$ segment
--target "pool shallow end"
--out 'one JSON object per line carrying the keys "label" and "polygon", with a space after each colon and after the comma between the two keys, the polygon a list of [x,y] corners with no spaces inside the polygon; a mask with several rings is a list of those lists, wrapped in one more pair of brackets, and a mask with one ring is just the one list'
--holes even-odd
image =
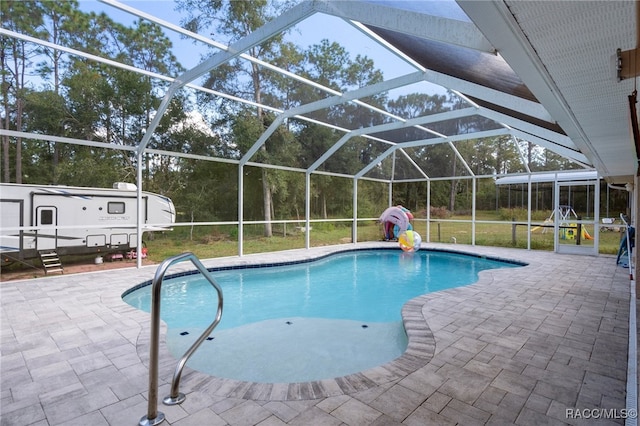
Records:
{"label": "pool shallow end", "polygon": [[[191,357],[187,365],[194,369],[213,376],[232,378],[236,380],[266,383],[273,382],[290,382],[313,381],[350,374],[378,366],[397,358],[406,351],[408,340],[401,321],[389,322],[370,322],[364,325],[361,321],[337,319],[294,317],[265,320],[214,332]],[[179,359],[204,330],[196,328],[188,330],[168,330],[167,345],[174,358]]]}
{"label": "pool shallow end", "polygon": [[[405,304],[402,310],[403,321],[408,340],[407,349],[401,356],[385,364],[353,374],[340,377],[308,382],[284,383],[264,383],[243,381],[212,376],[186,367],[181,382],[183,392],[201,392],[214,396],[264,401],[289,401],[306,400],[350,394],[370,389],[400,380],[428,364],[435,354],[436,344],[433,334],[422,314],[422,309],[427,300],[425,295],[412,299]],[[163,323],[160,340],[160,378],[169,385],[177,362],[168,349],[166,343],[166,327]],[[139,333],[137,345],[138,356],[147,364],[149,359],[149,345],[150,331],[148,325]]]}

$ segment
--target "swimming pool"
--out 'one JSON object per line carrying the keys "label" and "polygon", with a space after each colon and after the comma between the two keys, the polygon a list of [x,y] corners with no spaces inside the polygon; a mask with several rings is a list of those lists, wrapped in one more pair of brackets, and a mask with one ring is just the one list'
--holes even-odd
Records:
{"label": "swimming pool", "polygon": [[[520,266],[514,263],[457,253],[425,250],[410,254],[398,250],[381,249],[377,250],[353,250],[328,256],[319,260],[288,265],[211,271],[224,293],[224,312],[219,326],[189,361],[189,367],[221,377],[257,382],[299,382],[341,376],[381,365],[402,355],[407,346],[407,338],[402,323],[401,308],[408,300],[426,293],[470,284],[477,281],[479,271],[487,269]],[[168,324],[167,347],[178,358],[213,319],[216,301],[215,290],[197,274],[167,279],[163,285],[161,317]],[[123,295],[123,299],[132,306],[148,312],[150,304],[150,285]]]}

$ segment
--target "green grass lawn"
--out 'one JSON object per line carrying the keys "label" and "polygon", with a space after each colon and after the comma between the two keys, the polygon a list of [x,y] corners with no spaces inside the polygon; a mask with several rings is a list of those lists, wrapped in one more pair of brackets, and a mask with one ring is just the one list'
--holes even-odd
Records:
{"label": "green grass lawn", "polygon": [[[523,248],[527,248],[527,226],[516,226],[514,236],[512,223],[498,224],[477,223],[475,231],[475,245]],[[472,244],[472,227],[470,223],[445,222],[431,223],[430,237],[432,242],[455,242],[461,244]],[[599,253],[604,254],[617,254],[621,238],[621,232],[605,231],[599,233]],[[545,250],[552,251],[554,247],[554,235],[552,229],[547,228],[545,233],[543,229],[534,230],[531,234],[531,248],[535,250]],[[593,240],[583,239],[580,244],[593,246]],[[576,239],[561,241],[567,244],[576,244]],[[593,237],[594,230],[587,226],[587,232]]]}
{"label": "green grass lawn", "polygon": [[[150,260],[158,263],[169,257],[186,252],[192,252],[201,259],[238,255],[238,227],[233,225],[221,225],[219,226],[175,226],[173,231],[146,233],[144,241],[148,249]],[[244,225],[243,252],[247,254],[279,251],[305,247],[305,233],[293,225],[275,224],[273,228],[273,237],[263,237],[263,225]],[[482,246],[494,246],[520,248],[527,248],[527,226],[516,226],[514,231],[511,222],[500,223],[476,223],[475,232],[475,244]],[[471,216],[456,216],[443,220],[432,220],[430,227],[430,242],[472,244],[472,223],[457,221],[470,220]],[[351,226],[345,222],[330,222],[326,223],[313,223],[310,232],[310,245],[314,247],[328,245],[347,244],[351,243]],[[358,242],[371,241],[381,241],[383,234],[382,226],[375,221],[364,221],[359,223],[357,231]],[[622,236],[620,232],[604,231],[599,234],[599,250],[601,254],[617,254]],[[553,230],[549,229],[544,234],[541,229],[531,234],[531,249],[553,251]],[[16,270],[23,268],[39,268],[41,263],[37,259],[24,265],[17,263],[3,267],[3,271]],[[426,221],[416,220],[413,227],[426,242]],[[498,221],[497,215],[484,212],[476,215],[477,220]],[[62,259],[63,264],[76,263],[83,260],[79,255]],[[585,240],[583,244],[593,244],[593,240]],[[587,231],[593,236],[594,230],[587,227]],[[575,244],[575,240],[568,240],[563,243]],[[94,254],[85,257],[93,260]]]}
{"label": "green grass lawn", "polygon": [[[186,227],[176,227],[173,231],[155,235],[145,240],[151,260],[160,261],[171,256],[188,251],[203,259],[238,255],[237,228],[232,226],[207,227],[195,227],[192,236]],[[281,225],[273,227],[273,236],[267,237],[261,236],[262,226],[245,226],[243,242],[243,252],[247,254],[278,251],[305,247],[305,233],[290,226],[286,229]],[[527,248],[527,226],[517,226],[514,236],[512,224],[508,223],[476,223],[475,238],[475,245]],[[430,231],[430,242],[437,242],[465,244],[472,244],[472,223],[443,221],[436,221],[431,222]],[[313,224],[310,235],[310,245],[314,247],[327,245],[346,244],[351,242],[351,226],[345,224],[319,223]],[[358,226],[358,241],[378,241],[382,239],[382,227],[377,222],[361,222]],[[620,232],[600,232],[600,254],[617,254],[621,237]],[[549,229],[543,233],[541,229],[531,233],[531,249],[553,251],[553,230]],[[426,239],[426,222],[416,221],[413,228]],[[593,240],[582,240],[583,245],[593,245]],[[469,220],[470,218],[459,216],[450,219],[457,220]],[[566,244],[575,244],[575,240],[566,240]],[[592,235],[594,231],[587,226],[587,232]]]}

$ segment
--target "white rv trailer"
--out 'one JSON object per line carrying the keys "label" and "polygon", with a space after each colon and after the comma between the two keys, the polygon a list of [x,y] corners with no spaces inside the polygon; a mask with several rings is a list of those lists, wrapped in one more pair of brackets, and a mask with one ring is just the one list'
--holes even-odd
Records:
{"label": "white rv trailer", "polygon": [[[100,188],[0,183],[0,252],[3,264],[16,260],[36,258],[42,253],[55,251],[59,255],[122,252],[137,248],[137,187],[133,184],[118,182],[111,188]],[[157,194],[142,191],[142,221],[143,231],[171,230],[171,226],[175,221],[175,208],[170,198]]]}

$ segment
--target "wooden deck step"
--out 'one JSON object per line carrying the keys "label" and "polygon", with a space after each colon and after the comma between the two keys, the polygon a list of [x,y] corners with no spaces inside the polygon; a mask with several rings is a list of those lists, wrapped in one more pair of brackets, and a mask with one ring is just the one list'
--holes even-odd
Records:
{"label": "wooden deck step", "polygon": [[47,274],[57,272],[64,273],[64,270],[58,255],[55,251],[48,251],[44,252],[39,252],[40,258],[46,275]]}

